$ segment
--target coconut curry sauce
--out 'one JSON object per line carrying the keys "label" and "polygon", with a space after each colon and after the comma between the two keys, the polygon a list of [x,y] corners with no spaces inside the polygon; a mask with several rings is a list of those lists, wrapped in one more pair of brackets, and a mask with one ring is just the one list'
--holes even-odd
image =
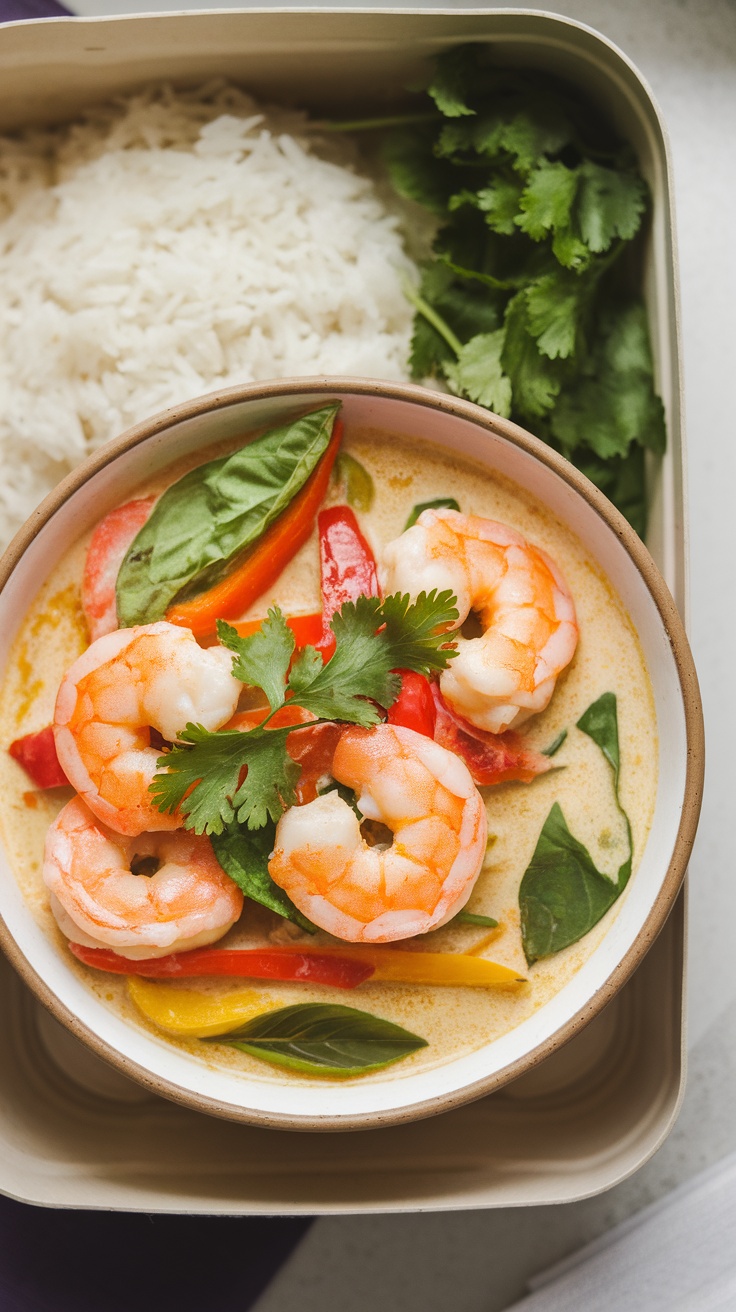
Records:
{"label": "coconut curry sauce", "polygon": [[[332,1002],[359,1008],[394,1021],[427,1040],[429,1044],[396,1065],[361,1078],[372,1080],[395,1078],[447,1062],[499,1038],[545,1004],[575,974],[604,936],[620,901],[578,942],[528,968],[520,934],[519,886],[553,802],[559,801],[571,833],[586,847],[597,869],[614,878],[628,851],[625,823],[615,801],[611,770],[596,744],[575,726],[582,713],[606,691],[617,695],[620,754],[620,800],[633,829],[634,879],[653,815],[657,784],[657,730],[652,692],[639,642],[620,600],[573,533],[517,485],[461,457],[390,434],[367,429],[350,431],[344,446],[372,476],[377,492],[371,509],[357,516],[379,562],[383,546],[401,533],[414,504],[454,496],[462,511],[507,523],[549,554],[562,571],[575,602],[581,637],[572,663],[560,677],[548,709],[526,722],[521,731],[529,745],[544,751],[567,729],[567,738],[553,759],[554,769],[529,783],[511,783],[481,789],[487,810],[489,839],[484,864],[466,910],[498,920],[497,928],[454,923],[400,945],[410,950],[477,954],[510,967],[529,981],[513,989],[365,983],[350,991],[322,986],[221,979],[185,980],[169,987],[218,994],[252,988],[265,1009],[309,1001]],[[79,588],[89,534],[60,561],[30,608],[16,640],[0,692],[0,712],[6,746],[15,738],[49,724],[60,679],[87,643]],[[4,842],[19,883],[41,925],[66,949],[49,909],[41,872],[45,832],[72,790],[36,791],[21,767],[4,752],[0,756],[0,786],[5,801],[0,816]],[[304,1080],[297,1072],[283,1072],[229,1046],[164,1036],[144,1018],[130,1000],[124,978],[87,969],[69,956],[69,964],[114,1011],[212,1065],[226,1066],[263,1081]],[[243,618],[261,618],[275,601],[287,616],[320,610],[318,546],[316,532],[286,567],[272,591],[259,599]],[[217,946],[335,943],[325,934],[308,937],[290,923],[247,900],[241,920]],[[326,503],[343,501],[345,492],[333,480]],[[136,495],[161,492],[163,483],[141,487]],[[189,466],[176,466],[177,478]]]}

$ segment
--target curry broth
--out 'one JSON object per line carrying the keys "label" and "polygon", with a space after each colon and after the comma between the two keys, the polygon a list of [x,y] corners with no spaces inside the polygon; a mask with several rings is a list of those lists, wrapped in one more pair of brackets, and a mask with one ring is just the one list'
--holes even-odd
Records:
{"label": "curry broth", "polygon": [[[510,481],[452,453],[377,430],[359,429],[346,436],[345,447],[370,471],[377,489],[373,510],[358,517],[379,561],[382,547],[401,532],[413,504],[452,494],[464,511],[509,523],[552,556],[565,576],[577,608],[580,638],[574,660],[558,681],[550,706],[522,728],[530,744],[543,750],[566,728],[569,737],[553,760],[557,768],[527,784],[513,783],[482,789],[488,814],[489,848],[467,909],[499,920],[498,929],[451,925],[406,943],[415,950],[475,952],[518,970],[529,981],[515,990],[364,983],[356,991],[283,983],[251,984],[266,1008],[311,1000],[346,1003],[389,1018],[427,1039],[430,1045],[388,1070],[361,1077],[370,1080],[397,1079],[470,1052],[503,1035],[538,1009],[566,984],[602,940],[622,898],[581,942],[527,969],[519,929],[518,887],[553,801],[560,802],[572,834],[585,844],[598,868],[614,876],[628,851],[624,825],[615,804],[610,769],[592,740],[573,727],[584,710],[605,691],[617,693],[621,763],[620,797],[632,825],[635,874],[652,819],[657,785],[657,731],[652,691],[636,634],[618,597],[572,532],[537,501]],[[5,748],[15,738],[49,724],[61,676],[88,643],[79,588],[89,533],[65,554],[30,607],[13,647],[0,691],[0,712]],[[0,823],[9,859],[36,918],[65,949],[51,912],[41,875],[44,833],[72,790],[36,791],[21,768],[4,752],[0,753],[0,786],[5,800]],[[264,1081],[302,1080],[306,1077],[280,1071],[227,1046],[162,1036],[131,1004],[123,977],[99,974],[66,955],[69,964],[109,1006],[165,1043],[173,1043],[211,1065],[223,1066]],[[266,595],[243,618],[260,617],[276,600],[287,615],[320,610],[318,550],[316,531],[283,573],[272,595]],[[246,900],[244,915],[219,945],[246,946],[264,942],[328,942],[328,935],[304,936],[295,927]],[[156,493],[200,460],[179,463],[163,477],[139,488],[138,495]],[[179,986],[220,993],[248,986],[248,981],[194,981]],[[328,500],[341,502],[344,490],[333,484]]]}

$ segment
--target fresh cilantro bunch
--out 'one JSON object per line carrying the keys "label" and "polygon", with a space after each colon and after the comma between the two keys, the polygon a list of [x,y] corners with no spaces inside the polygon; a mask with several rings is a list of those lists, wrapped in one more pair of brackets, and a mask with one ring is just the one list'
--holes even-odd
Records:
{"label": "fresh cilantro bunch", "polygon": [[331,623],[337,646],[326,665],[314,647],[307,646],[294,657],[295,640],[279,607],[273,607],[258,631],[244,639],[226,622],[218,621],[219,640],[234,653],[233,675],[244,683],[263,689],[271,710],[262,723],[250,731],[226,730],[211,732],[190,722],[171,751],[157,759],[159,768],[151,786],[154,803],[162,813],[180,808],[188,829],[217,836],[235,823],[259,831],[295,802],[300,768],[288,755],[286,744],[289,733],[300,726],[269,728],[270,719],[288,702],[316,715],[314,723],[338,721],[369,727],[380,722],[400,691],[399,668],[426,674],[446,668],[455,651],[447,645],[447,629],[459,616],[450,590],[422,594],[412,603],[409,596],[365,597],[344,604]]}
{"label": "fresh cilantro bunch", "polygon": [[438,377],[454,392],[526,425],[573,461],[607,493],[642,535],[645,527],[644,449],[663,452],[666,439],[662,404],[654,390],[646,318],[629,249],[648,207],[648,192],[629,147],[613,141],[588,107],[543,74],[501,70],[486,63],[482,46],[464,46],[439,56],[427,93],[437,109],[424,115],[412,114],[386,137],[385,155],[396,191],[429,208],[440,220],[433,261],[425,267],[419,290],[406,290],[417,310],[410,363],[415,378]]}

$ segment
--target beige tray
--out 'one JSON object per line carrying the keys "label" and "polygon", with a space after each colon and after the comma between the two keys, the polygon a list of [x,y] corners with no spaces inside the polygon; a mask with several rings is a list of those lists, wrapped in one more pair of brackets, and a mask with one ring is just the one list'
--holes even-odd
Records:
{"label": "beige tray", "polygon": [[[637,1168],[659,1145],[674,1121],[681,1093],[684,902],[681,896],[659,939],[625,989],[585,1031],[542,1065],[497,1094],[444,1116],[402,1127],[336,1136],[268,1131],[216,1121],[149,1096],[86,1051],[37,1004],[4,961],[0,969],[0,1189],[20,1199],[50,1205],[218,1213],[309,1213],[459,1208],[566,1201],[603,1190]],[[650,93],[633,66],[601,36],[566,20],[527,11],[329,11],[250,10],[98,19],[52,20],[0,27],[0,130],[72,116],[86,103],[163,78],[188,85],[218,74],[239,81],[260,97],[305,105],[318,111],[383,108],[400,87],[415,79],[427,56],[455,41],[493,41],[498,59],[550,69],[582,87],[633,143],[655,200],[645,259],[645,277],[659,385],[667,411],[671,447],[660,469],[654,470],[650,545],[681,609],[685,607],[686,561],[677,315],[669,162],[663,128]]]}

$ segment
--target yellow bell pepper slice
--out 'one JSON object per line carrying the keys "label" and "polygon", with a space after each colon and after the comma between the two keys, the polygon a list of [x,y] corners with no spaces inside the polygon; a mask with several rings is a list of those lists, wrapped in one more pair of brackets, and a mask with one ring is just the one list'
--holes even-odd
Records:
{"label": "yellow bell pepper slice", "polygon": [[159,1028],[170,1034],[182,1037],[207,1037],[226,1032],[273,1006],[262,995],[253,989],[232,991],[219,996],[201,991],[185,990],[154,982],[138,976],[128,976],[129,995],[142,1013]]}
{"label": "yellow bell pepper slice", "polygon": [[315,951],[322,955],[334,955],[368,962],[374,966],[374,972],[361,987],[377,982],[388,982],[480,987],[516,987],[528,981],[516,970],[483,958],[459,953],[436,953],[385,948],[351,943],[340,947],[320,945]]}
{"label": "yellow bell pepper slice", "polygon": [[516,970],[483,958],[464,954],[412,952],[386,949],[379,952],[374,950],[375,972],[368,982],[382,981],[479,987],[489,986],[516,987],[527,981]]}

